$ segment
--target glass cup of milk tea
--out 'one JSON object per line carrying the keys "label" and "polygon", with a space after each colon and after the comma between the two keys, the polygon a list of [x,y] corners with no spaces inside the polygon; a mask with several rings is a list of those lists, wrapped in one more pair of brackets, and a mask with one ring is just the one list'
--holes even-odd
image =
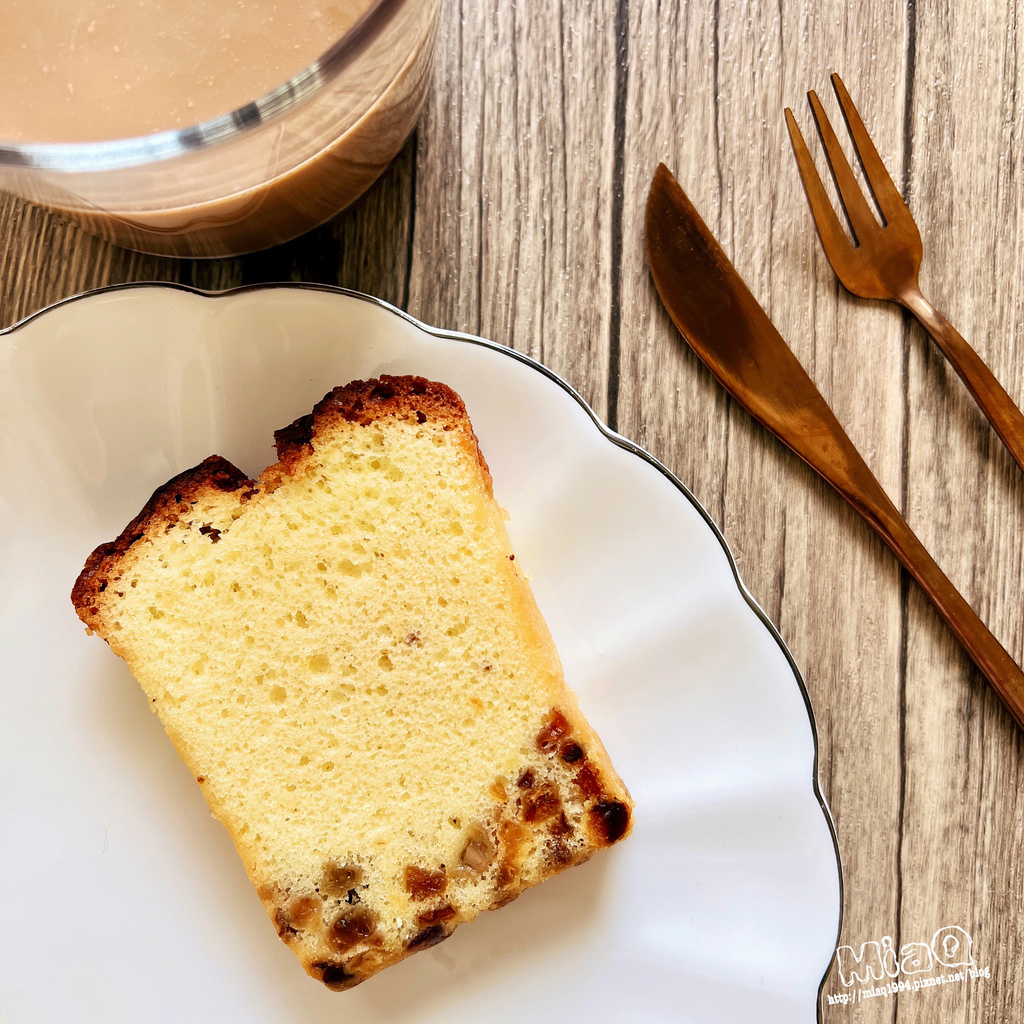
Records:
{"label": "glass cup of milk tea", "polygon": [[237,255],[286,241],[326,221],[355,200],[377,179],[411,135],[428,90],[440,0],[0,0],[0,188],[59,213],[95,234],[126,247],[160,255],[206,257]]}

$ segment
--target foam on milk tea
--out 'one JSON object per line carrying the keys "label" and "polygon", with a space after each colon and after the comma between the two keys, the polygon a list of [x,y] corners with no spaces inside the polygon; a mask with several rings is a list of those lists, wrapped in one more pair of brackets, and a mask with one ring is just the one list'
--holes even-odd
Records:
{"label": "foam on milk tea", "polygon": [[73,142],[106,140],[189,126],[230,111],[277,87],[327,50],[367,10],[367,0],[40,0],[2,0],[0,14],[0,139],[19,142]]}

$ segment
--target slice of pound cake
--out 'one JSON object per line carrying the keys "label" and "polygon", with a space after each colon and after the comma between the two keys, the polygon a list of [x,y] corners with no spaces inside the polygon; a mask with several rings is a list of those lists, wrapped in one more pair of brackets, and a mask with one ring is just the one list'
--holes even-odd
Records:
{"label": "slice of pound cake", "polygon": [[631,828],[632,801],[563,678],[558,655],[509,542],[485,462],[460,397],[444,385],[413,377],[386,377],[337,388],[304,417],[275,434],[279,461],[254,481],[216,455],[160,488],[118,538],[92,553],[73,590],[80,619],[128,663],[219,820],[226,826],[279,934],[311,975],[334,989],[347,989],[414,951],[435,945],[482,911],[502,906],[526,889],[622,838]]}

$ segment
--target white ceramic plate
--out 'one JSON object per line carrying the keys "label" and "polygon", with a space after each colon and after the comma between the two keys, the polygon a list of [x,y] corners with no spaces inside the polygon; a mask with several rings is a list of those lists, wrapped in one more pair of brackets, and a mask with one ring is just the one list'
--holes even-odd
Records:
{"label": "white ceramic plate", "polygon": [[[777,633],[744,590],[721,535],[688,491],[652,459],[602,426],[574,393],[540,366],[487,341],[430,330],[380,302],[335,290],[285,285],[212,297],[170,286],[110,289],[60,304],[0,335],[0,885],[0,1016],[5,1024],[283,1024],[661,1022],[810,1024],[837,936],[841,897],[839,864],[828,814],[815,785],[815,735],[803,684]],[[160,482],[217,451],[253,476],[272,460],[272,431],[306,412],[331,386],[381,373],[419,374],[446,382],[463,395],[493,474],[496,497],[511,513],[510,534],[561,652],[567,677],[637,801],[633,837],[348,993],[333,994],[306,977],[267,919],[230,844],[121,661],[80,626],[69,600],[70,587],[92,547],[116,535]]]}

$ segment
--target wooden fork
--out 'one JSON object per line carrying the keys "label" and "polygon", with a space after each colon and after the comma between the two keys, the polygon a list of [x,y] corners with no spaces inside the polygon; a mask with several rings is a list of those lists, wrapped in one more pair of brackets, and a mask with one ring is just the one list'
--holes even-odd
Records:
{"label": "wooden fork", "polygon": [[884,166],[838,73],[830,77],[865,175],[885,222],[878,222],[860,188],[815,91],[807,94],[840,197],[857,244],[851,245],[830,202],[791,109],[785,108],[787,126],[803,183],[823,247],[840,280],[849,291],[864,298],[895,301],[910,311],[922,324],[965,384],[1020,467],[1024,470],[1024,416],[976,352],[923,295],[917,282],[922,256],[922,239],[912,216]]}

